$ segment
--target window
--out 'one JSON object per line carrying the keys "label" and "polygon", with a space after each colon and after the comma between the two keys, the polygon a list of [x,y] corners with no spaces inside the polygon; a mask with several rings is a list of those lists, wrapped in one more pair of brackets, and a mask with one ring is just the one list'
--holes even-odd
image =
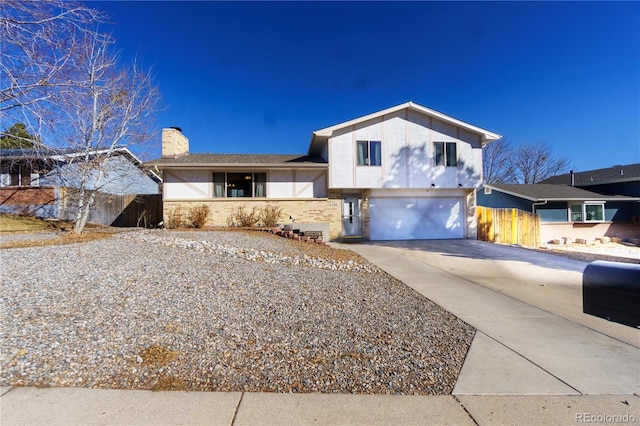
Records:
{"label": "window", "polygon": [[357,141],[357,166],[381,166],[381,141]]}
{"label": "window", "polygon": [[604,221],[604,204],[586,204],[574,204],[570,205],[570,213],[572,222],[600,222]]}
{"label": "window", "polygon": [[582,205],[571,205],[570,209],[571,211],[571,221],[574,222],[582,222],[583,215],[582,214]]}
{"label": "window", "polygon": [[27,165],[11,164],[3,164],[0,170],[0,186],[39,186],[39,174],[32,171],[31,167]]}
{"label": "window", "polygon": [[457,146],[455,142],[434,142],[434,164],[438,166],[457,167]]}
{"label": "window", "polygon": [[225,173],[213,173],[213,197],[218,198],[225,197]]}
{"label": "window", "polygon": [[226,197],[231,198],[262,197],[266,197],[266,173],[254,173],[250,172],[240,173],[231,173],[217,172],[213,174],[213,198],[222,198]]}

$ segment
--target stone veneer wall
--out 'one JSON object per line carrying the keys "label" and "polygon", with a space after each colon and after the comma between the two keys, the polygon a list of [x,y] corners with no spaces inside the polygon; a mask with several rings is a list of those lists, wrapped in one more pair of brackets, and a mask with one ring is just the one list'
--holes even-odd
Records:
{"label": "stone veneer wall", "polygon": [[292,222],[291,216],[299,223],[329,223],[330,240],[338,239],[341,234],[341,201],[329,198],[325,199],[240,199],[224,198],[226,199],[187,200],[173,201],[164,199],[163,206],[165,222],[172,209],[179,208],[184,211],[192,207],[204,204],[210,206],[210,214],[206,226],[227,226],[227,219],[236,207],[243,206],[250,210],[254,207],[261,208],[267,205],[277,206],[282,208],[280,223],[287,224]]}

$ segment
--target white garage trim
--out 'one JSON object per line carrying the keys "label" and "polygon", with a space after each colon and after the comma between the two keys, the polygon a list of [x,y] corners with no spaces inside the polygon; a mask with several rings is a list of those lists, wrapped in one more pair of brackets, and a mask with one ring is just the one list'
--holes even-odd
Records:
{"label": "white garage trim", "polygon": [[369,201],[370,229],[370,239],[375,240],[447,239],[464,238],[465,232],[466,215],[464,197],[403,197],[399,198],[385,197],[372,197]]}

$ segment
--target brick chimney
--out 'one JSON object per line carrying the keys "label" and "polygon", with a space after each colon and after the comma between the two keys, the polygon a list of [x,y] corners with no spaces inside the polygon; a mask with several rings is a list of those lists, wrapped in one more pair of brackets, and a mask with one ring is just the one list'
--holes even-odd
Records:
{"label": "brick chimney", "polygon": [[178,127],[171,127],[162,129],[162,158],[176,158],[189,154],[189,140],[182,133],[181,129]]}

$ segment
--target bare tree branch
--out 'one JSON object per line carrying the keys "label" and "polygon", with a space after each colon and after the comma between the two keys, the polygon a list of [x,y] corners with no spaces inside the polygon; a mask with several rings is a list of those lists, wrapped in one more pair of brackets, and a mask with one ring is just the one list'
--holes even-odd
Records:
{"label": "bare tree branch", "polygon": [[483,149],[483,174],[485,183],[506,183],[508,180],[511,173],[511,165],[512,149],[507,139],[503,138],[499,140],[488,144]]}
{"label": "bare tree branch", "polygon": [[483,165],[484,183],[508,183],[534,184],[555,175],[565,173],[571,168],[570,160],[564,157],[559,157],[554,155],[550,146],[544,142],[523,142],[515,146],[511,145],[506,138],[488,144],[483,150]]}
{"label": "bare tree branch", "polygon": [[534,184],[555,175],[564,173],[568,171],[571,165],[570,160],[564,157],[554,156],[550,146],[544,142],[541,141],[537,142],[523,142],[515,149],[511,158],[512,167],[509,177],[509,181],[513,183]]}

